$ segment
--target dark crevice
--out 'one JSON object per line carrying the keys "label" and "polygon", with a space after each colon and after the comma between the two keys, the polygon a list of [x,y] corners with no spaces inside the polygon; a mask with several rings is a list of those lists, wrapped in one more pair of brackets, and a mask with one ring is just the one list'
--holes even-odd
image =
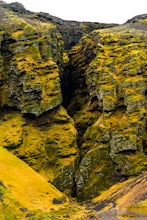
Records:
{"label": "dark crevice", "polygon": [[71,196],[72,198],[76,198],[77,196],[77,189],[76,191],[77,187],[76,180],[75,179],[75,175],[73,178],[73,184],[71,192]]}
{"label": "dark crevice", "polygon": [[[78,125],[74,117],[78,112],[82,112],[83,107],[88,104],[89,96],[86,80],[86,70],[90,63],[95,57],[96,55],[94,51],[95,51],[95,47],[94,42],[91,46],[83,47],[82,51],[76,51],[76,55],[74,51],[74,50],[69,53],[69,61],[63,69],[63,72],[60,73],[61,88],[62,92],[63,102],[62,104],[66,109],[69,115],[74,119],[76,124],[75,124],[77,131],[77,144],[79,151],[79,156],[77,164],[77,171],[79,168],[79,166],[83,156],[81,152],[81,147],[83,143],[83,136],[87,128],[94,122],[92,118],[90,122],[88,120],[83,124],[79,123]],[[98,102],[97,97],[92,100],[91,101],[89,112],[94,112],[97,110]],[[73,177],[73,185],[71,195],[73,197],[77,197],[77,185],[75,175]]]}
{"label": "dark crevice", "polygon": [[[81,100],[85,98],[88,94],[87,90],[86,81],[84,74],[78,74],[70,64],[69,65],[65,67],[63,73],[60,77],[61,81],[61,86],[63,101],[63,106],[68,109],[69,107],[69,113],[70,115],[70,110],[73,114],[77,111],[81,110],[82,106]],[[73,106],[72,104],[73,102]]]}
{"label": "dark crevice", "polygon": [[66,109],[68,105],[69,105],[72,98],[72,84],[70,76],[70,72],[71,70],[70,66],[66,66],[64,69],[63,73],[60,77],[61,82],[61,86],[63,101],[62,105],[63,105]]}
{"label": "dark crevice", "polygon": [[63,99],[63,105],[68,111],[68,112],[71,116],[78,111],[80,111],[84,105],[87,101],[88,95],[88,91],[87,87],[85,73],[87,65],[88,66],[92,59],[94,59],[95,55],[92,50],[88,50],[86,58],[84,54],[82,55],[84,60],[83,61],[82,63],[75,63],[74,64],[72,55],[69,55],[69,60],[70,58],[69,64],[64,67],[63,74],[60,74],[61,86],[62,93]]}
{"label": "dark crevice", "polygon": [[117,154],[120,155],[134,155],[137,151],[138,150],[129,149],[127,150],[123,150],[118,152]]}
{"label": "dark crevice", "polygon": [[15,112],[19,111],[20,112],[17,107],[13,106],[9,107],[11,106],[5,105],[4,104],[2,111],[2,112],[6,113]]}
{"label": "dark crevice", "polygon": [[147,140],[143,140],[143,151],[147,156]]}
{"label": "dark crevice", "polygon": [[16,41],[14,39],[13,40],[9,34],[3,34],[3,39],[1,43],[1,54],[3,58],[3,66],[5,70],[5,72],[7,72],[10,65],[9,64],[12,58],[13,54],[11,49],[10,48],[11,44],[15,43]]}
{"label": "dark crevice", "polygon": [[[82,64],[80,64],[80,67],[74,66],[71,55],[68,65],[65,66],[62,74],[60,74],[61,88],[62,92],[63,102],[62,104],[65,108],[70,116],[74,119],[73,115],[82,110],[83,106],[88,102],[88,91],[86,83],[85,71],[82,71],[81,65],[85,66],[86,65],[87,66],[95,56],[92,51],[89,51],[89,57],[88,61],[84,60]],[[87,128],[87,127],[91,125],[87,123],[86,124],[82,126],[77,124],[75,125],[77,130],[77,144],[79,151],[79,157],[77,162],[77,166],[76,170],[78,170],[81,161],[83,157],[81,154],[81,147],[83,143],[83,136]],[[71,197],[76,198],[77,198],[77,191],[76,174],[74,174],[73,177],[73,184],[71,192]],[[95,112],[94,108],[90,110]],[[93,100],[93,102],[97,102],[97,100]]]}

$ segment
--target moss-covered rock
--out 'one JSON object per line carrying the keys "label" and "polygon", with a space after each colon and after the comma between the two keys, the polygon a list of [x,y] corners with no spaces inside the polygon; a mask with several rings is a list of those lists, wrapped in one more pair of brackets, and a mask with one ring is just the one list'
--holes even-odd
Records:
{"label": "moss-covered rock", "polygon": [[[18,2],[9,5],[0,1],[0,111],[0,145],[10,150],[50,181],[59,189],[75,196],[80,200],[90,199],[115,183],[143,173],[147,169],[146,124],[146,85],[147,53],[146,49],[147,39],[146,15],[135,18],[125,24],[102,30],[96,30],[88,35],[89,31],[95,29],[97,24],[70,22],[62,20],[44,13],[33,13],[26,10]],[[83,33],[86,33],[79,42],[69,53],[63,50],[63,41],[68,38],[65,46],[67,50],[75,44]],[[53,210],[50,218],[55,219],[57,212]],[[99,27],[114,26],[113,24],[108,25],[98,24]],[[61,202],[60,196],[54,198],[54,201]],[[63,105],[67,108],[68,112],[61,106],[63,96]],[[65,214],[64,210],[62,214],[58,213],[59,218]],[[33,213],[29,212],[26,217],[31,217]],[[69,117],[68,113],[72,116],[76,123]]]}
{"label": "moss-covered rock", "polygon": [[99,146],[93,149],[88,151],[83,157],[79,166],[79,168],[76,174],[77,191],[78,199],[81,200],[86,200],[94,197],[98,192],[99,191],[104,190],[105,188],[110,186],[112,182],[112,172],[114,168],[112,161],[110,159],[108,146],[106,145],[99,145]]}
{"label": "moss-covered rock", "polygon": [[[72,49],[70,57],[72,69],[71,76],[75,78],[74,93],[77,98],[72,100],[68,108],[76,123],[80,134],[80,139],[79,143],[81,159],[76,177],[77,189],[77,194],[79,199],[83,199],[93,197],[101,190],[108,187],[118,181],[125,179],[143,172],[147,169],[146,144],[146,81],[147,53],[146,48],[147,38],[145,26],[146,24],[144,21],[144,26],[140,26],[137,22],[134,24],[127,24],[109,29],[93,31],[90,35],[83,37],[77,46]],[[74,108],[74,104],[80,103],[80,108]],[[88,61],[85,60],[89,58],[89,47],[92,55]],[[94,118],[92,122],[87,123],[90,118]],[[83,77],[79,84],[77,79]],[[85,98],[83,103],[81,100],[82,95]],[[89,112],[92,114],[89,119]],[[83,92],[88,90],[88,94]],[[76,73],[79,74],[76,79]],[[90,193],[88,195],[88,189]],[[87,118],[87,120],[82,119]]]}
{"label": "moss-covered rock", "polygon": [[33,220],[46,219],[50,220],[57,219],[66,219],[65,215],[68,215],[68,218],[74,220],[78,218],[83,220],[85,216],[87,216],[89,211],[72,201],[72,202],[62,193],[49,183],[41,176],[38,174],[25,163],[9,152],[5,149],[0,146],[0,208],[0,219],[18,220],[23,219],[35,219]]}
{"label": "moss-covered rock", "polygon": [[22,117],[20,113],[15,111],[6,111],[2,113],[0,121],[0,145],[7,148],[20,158],[26,162],[37,171],[45,175],[47,179],[55,184],[61,191],[67,190],[69,194],[72,191],[74,182],[74,177],[78,156],[78,152],[76,140],[77,138],[77,132],[74,126],[73,120],[67,115],[66,111],[63,107],[59,107],[51,112],[45,114],[36,119],[35,117],[31,118]]}
{"label": "moss-covered rock", "polygon": [[[62,98],[60,84],[59,70],[58,63],[62,64],[63,54],[63,43],[61,39],[61,36],[58,32],[55,25],[51,23],[38,22],[35,20],[20,18],[14,13],[6,9],[2,9],[4,14],[2,18],[1,27],[1,77],[0,75],[1,83],[1,91],[0,95],[1,99],[1,108],[4,106],[14,107],[18,109],[23,113],[28,113],[33,114],[37,116],[48,110],[52,109],[62,103]],[[7,22],[4,20],[7,19]]]}
{"label": "moss-covered rock", "polygon": [[65,109],[60,106],[62,98],[59,73],[62,69],[63,57],[63,42],[55,24],[48,21],[44,22],[35,19],[34,15],[30,13],[27,18],[23,15],[25,9],[21,10],[22,16],[18,12],[23,7],[16,4],[17,11],[14,10],[15,4],[9,7],[4,3],[0,9],[1,14],[0,41],[0,49],[1,53],[0,60],[0,107],[2,111],[0,127],[0,145],[10,150],[20,158],[26,162],[36,170],[47,176],[47,180],[52,182],[63,191],[66,189],[70,194],[72,190],[76,163],[78,156],[78,151],[76,142],[77,136],[77,132],[74,126],[74,122],[68,115]]}

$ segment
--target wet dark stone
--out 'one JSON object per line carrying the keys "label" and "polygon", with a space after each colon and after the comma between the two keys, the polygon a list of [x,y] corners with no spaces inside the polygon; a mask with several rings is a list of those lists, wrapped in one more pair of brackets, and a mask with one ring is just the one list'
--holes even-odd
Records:
{"label": "wet dark stone", "polygon": [[28,212],[28,209],[24,207],[22,207],[19,209],[23,212]]}

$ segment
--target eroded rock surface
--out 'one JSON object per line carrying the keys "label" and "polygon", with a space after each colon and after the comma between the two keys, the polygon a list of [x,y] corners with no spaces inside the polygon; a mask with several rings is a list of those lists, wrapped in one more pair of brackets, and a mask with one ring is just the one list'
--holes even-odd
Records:
{"label": "eroded rock surface", "polygon": [[64,42],[64,46],[65,50],[70,50],[72,46],[76,45],[82,36],[82,35],[86,33],[86,34],[89,33],[94,30],[97,29],[109,28],[118,25],[116,24],[111,23],[105,24],[107,23],[91,22],[84,22],[72,21],[64,20],[60,18],[54,16],[44,12],[34,13],[30,11],[26,10],[22,4],[15,2],[17,3],[5,4],[3,2],[3,7],[11,10],[18,14],[20,16],[27,17],[25,16],[29,17],[29,16],[43,22],[50,22],[56,24],[58,29],[62,36],[62,38]]}
{"label": "eroded rock surface", "polygon": [[0,7],[1,18],[0,37],[0,88],[0,106],[1,110],[0,121],[0,145],[12,151],[13,153],[26,162],[36,170],[46,176],[47,180],[52,182],[62,191],[66,190],[71,193],[74,183],[73,182],[78,155],[77,141],[77,132],[73,121],[69,116],[66,111],[61,105],[62,101],[61,85],[60,80],[60,73],[63,63],[63,42],[55,24],[48,22],[42,22],[30,17],[33,13],[25,17],[23,10],[21,10],[22,18],[20,14],[21,5],[17,5],[17,10],[11,10],[4,2],[4,7]]}
{"label": "eroded rock surface", "polygon": [[[111,24],[80,23],[72,21],[67,21],[42,13],[33,13],[25,10],[23,6],[17,3],[8,5],[1,1],[0,6],[0,108],[0,146],[8,149],[32,167],[60,190],[65,192],[69,195],[76,196],[78,200],[89,200],[116,183],[144,173],[147,168],[146,117],[147,53],[146,47],[147,41],[147,15],[138,16],[130,20],[126,24],[118,26]],[[68,52],[71,47],[81,38],[80,42]],[[93,30],[101,28],[101,30]]]}
{"label": "eroded rock surface", "polygon": [[77,191],[78,198],[85,199],[95,196],[100,190],[103,190],[118,181],[123,180],[143,172],[147,169],[146,165],[147,159],[146,154],[147,150],[146,141],[146,91],[147,57],[146,42],[147,44],[146,19],[141,17],[134,23],[128,23],[124,25],[110,29],[93,31],[92,33],[82,38],[78,45],[71,50],[70,55],[71,73],[70,71],[71,82],[73,82],[73,87],[71,99],[68,109],[69,112],[75,120],[79,134],[79,145],[81,156],[81,161],[76,175]]}
{"label": "eroded rock surface", "polygon": [[61,104],[62,100],[60,85],[59,70],[57,65],[57,61],[61,63],[63,55],[63,43],[61,39],[61,35],[58,33],[54,24],[48,23],[38,22],[34,20],[28,19],[26,22],[26,19],[21,19],[11,11],[1,8],[3,15],[1,22],[1,83],[1,90],[0,94],[1,98],[1,107],[7,106],[9,107],[16,108],[23,113],[29,113],[33,114],[37,116],[48,110],[52,109]]}

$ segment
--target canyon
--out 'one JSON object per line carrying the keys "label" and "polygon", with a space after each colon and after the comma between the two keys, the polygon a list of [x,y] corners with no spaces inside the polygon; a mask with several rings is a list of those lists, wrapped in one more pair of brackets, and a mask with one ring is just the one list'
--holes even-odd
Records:
{"label": "canyon", "polygon": [[146,128],[147,64],[147,14],[137,16],[129,20],[124,25],[88,22],[66,21],[43,12],[35,13],[28,11],[19,3],[7,4],[0,0],[0,152],[0,177],[0,219],[65,219],[81,219],[85,220],[100,219],[109,220],[111,212],[113,220],[120,218],[129,219],[135,215],[142,220],[147,218],[147,174],[147,137]]}

